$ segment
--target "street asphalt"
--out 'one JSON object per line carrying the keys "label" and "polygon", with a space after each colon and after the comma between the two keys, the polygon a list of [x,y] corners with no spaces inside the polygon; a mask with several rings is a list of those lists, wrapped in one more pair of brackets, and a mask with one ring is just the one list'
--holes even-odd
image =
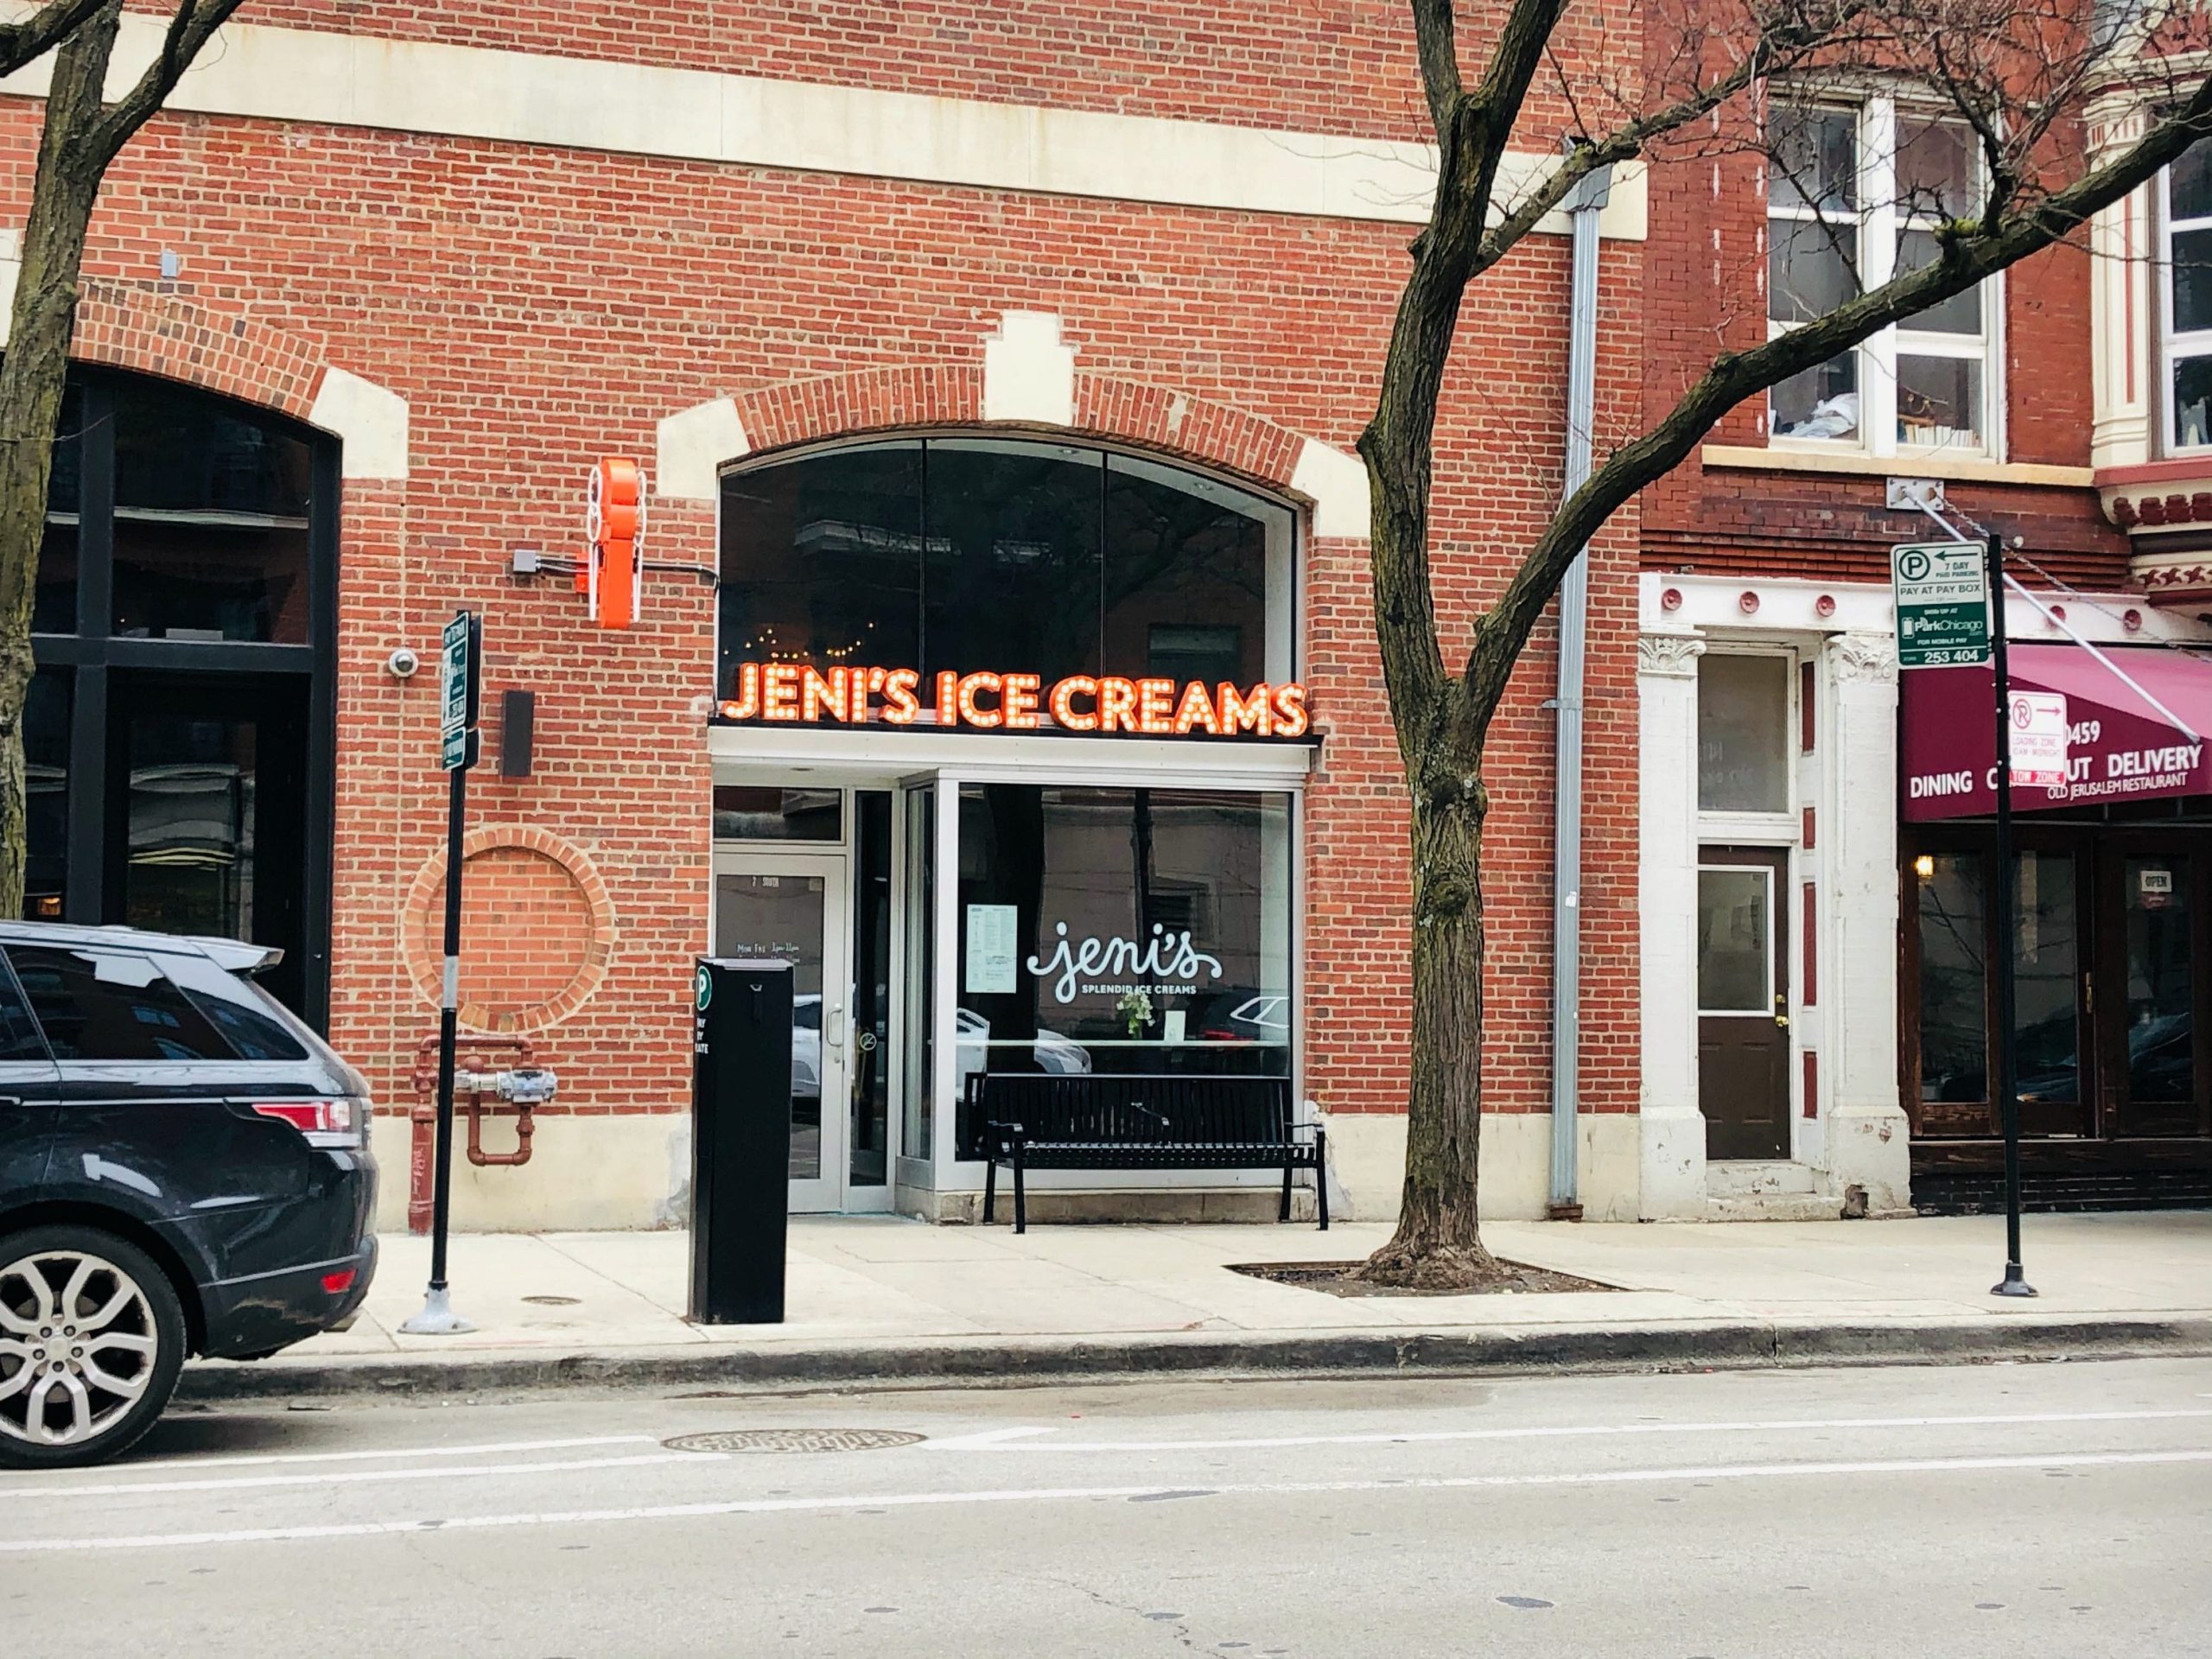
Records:
{"label": "street asphalt", "polygon": [[[63,1474],[0,1474],[0,1625],[10,1659],[86,1654],[570,1656],[931,1655],[1611,1656],[1769,1659],[1850,1652],[1939,1656],[2212,1655],[2212,1361],[2155,1360],[1557,1378],[1182,1382],[763,1397],[664,1388],[495,1397],[187,1405],[122,1464]],[[811,1449],[739,1450],[753,1431],[812,1431]],[[704,1433],[704,1451],[664,1444]]]}

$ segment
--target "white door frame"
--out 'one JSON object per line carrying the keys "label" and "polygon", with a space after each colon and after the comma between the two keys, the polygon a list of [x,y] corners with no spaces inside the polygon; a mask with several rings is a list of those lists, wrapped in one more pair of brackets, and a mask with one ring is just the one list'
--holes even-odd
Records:
{"label": "white door frame", "polygon": [[742,848],[718,848],[714,855],[714,874],[786,876],[821,880],[823,906],[822,989],[817,1073],[821,1103],[820,1174],[811,1179],[793,1178],[789,1184],[789,1209],[795,1213],[836,1212],[846,1209],[849,1198],[852,1031],[849,1013],[851,979],[850,857],[845,851],[817,848],[787,851],[754,843]]}

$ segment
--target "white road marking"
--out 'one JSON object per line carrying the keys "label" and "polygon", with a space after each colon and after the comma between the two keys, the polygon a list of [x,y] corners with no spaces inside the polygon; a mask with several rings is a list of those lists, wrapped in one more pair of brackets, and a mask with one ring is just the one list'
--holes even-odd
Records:
{"label": "white road marking", "polygon": [[[1167,1490],[1155,1481],[1147,1484],[746,1499],[696,1503],[99,1537],[0,1541],[0,1555],[213,1546],[614,1522],[875,1509],[1051,1502],[1152,1496]],[[1676,1467],[1662,1469],[1313,1482],[1224,1484],[1192,1492],[1192,1496],[1270,1497],[1522,1487],[1527,1488],[1889,1474],[1972,1472],[2084,1467],[2212,1463],[2212,1449],[2168,1451]]]}
{"label": "white road marking", "polygon": [[138,1481],[0,1489],[0,1499],[27,1499],[295,1487],[315,1487],[410,1480],[502,1477],[633,1467],[680,1462],[705,1463],[717,1460],[727,1454],[667,1451],[627,1457],[479,1465],[439,1465],[393,1469],[160,1481]]}
{"label": "white road marking", "polygon": [[1058,1453],[1209,1451],[1642,1435],[1727,1433],[2126,1422],[2212,1418],[2212,1409],[2158,1410],[1798,1420],[1704,1421],[1555,1426],[1439,1431],[1281,1436],[1211,1440],[1100,1441],[1014,1441],[1019,1437],[1057,1432],[1047,1428],[1005,1430],[923,1442],[924,1448],[938,1451],[992,1451]]}
{"label": "white road marking", "polygon": [[576,1437],[529,1441],[409,1446],[388,1449],[289,1452],[203,1457],[182,1455],[145,1460],[127,1465],[133,1472],[174,1468],[188,1468],[195,1471],[216,1468],[391,1459],[416,1457],[441,1458],[497,1455],[520,1452],[638,1444],[658,1444],[657,1436],[639,1433],[606,1436]]}
{"label": "white road marking", "polygon": [[1054,1429],[1043,1427],[1019,1427],[990,1430],[969,1434],[929,1439],[921,1443],[923,1447],[937,1452],[1001,1448],[1008,1441],[1054,1433]]}

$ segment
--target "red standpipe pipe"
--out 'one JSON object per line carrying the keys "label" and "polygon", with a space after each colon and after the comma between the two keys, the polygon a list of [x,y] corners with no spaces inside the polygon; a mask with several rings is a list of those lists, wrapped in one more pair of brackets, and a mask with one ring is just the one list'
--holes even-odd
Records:
{"label": "red standpipe pipe", "polygon": [[[433,1034],[418,1045],[410,1081],[416,1098],[410,1111],[411,1128],[408,1224],[410,1233],[428,1234],[432,1222],[438,1038]],[[515,1151],[505,1154],[486,1153],[481,1147],[481,1118],[501,1114],[498,1103],[486,1107],[481,1091],[472,1091],[466,1104],[470,1118],[467,1154],[472,1164],[480,1166],[518,1166],[529,1161],[534,1126],[530,1106],[512,1108],[518,1119],[518,1144]],[[526,1039],[463,1035],[456,1040],[457,1057],[506,1058],[504,1065],[472,1065],[467,1070],[521,1069],[534,1063],[534,1047]]]}

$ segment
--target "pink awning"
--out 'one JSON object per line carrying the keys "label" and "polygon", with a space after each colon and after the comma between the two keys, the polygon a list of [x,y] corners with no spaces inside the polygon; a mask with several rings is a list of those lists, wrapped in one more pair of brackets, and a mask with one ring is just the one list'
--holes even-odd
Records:
{"label": "pink awning", "polygon": [[[2105,648],[2105,655],[2196,733],[2195,737],[2177,728],[2085,648],[2069,644],[2014,645],[2008,667],[2012,688],[2066,696],[2070,731],[2069,783],[2057,790],[2015,788],[2014,806],[2024,810],[2212,793],[2212,661],[2164,647]],[[1995,809],[1993,671],[1986,667],[1904,670],[1901,691],[1903,817],[1911,823],[1987,814]]]}

